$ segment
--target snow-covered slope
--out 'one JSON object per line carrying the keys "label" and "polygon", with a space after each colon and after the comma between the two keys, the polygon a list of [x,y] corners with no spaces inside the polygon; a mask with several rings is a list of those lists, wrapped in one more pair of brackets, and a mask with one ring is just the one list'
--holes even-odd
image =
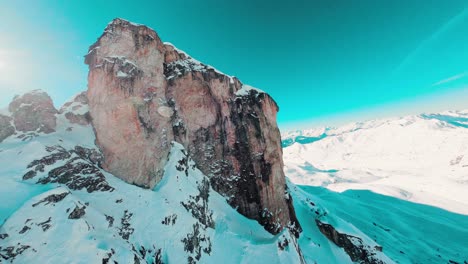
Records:
{"label": "snow-covered slope", "polygon": [[[187,159],[185,150],[177,142],[173,145],[163,181],[153,190],[147,190],[126,183],[105,172],[90,160],[77,153],[77,146],[95,152],[93,128],[69,124],[65,118],[59,118],[62,124],[54,134],[42,135],[24,141],[16,137],[9,138],[1,144],[0,158],[1,162],[0,176],[0,216],[1,228],[0,253],[11,261],[22,263],[99,263],[103,261],[125,263],[141,262],[150,263],[182,263],[201,260],[205,263],[216,263],[229,253],[231,263],[253,263],[260,253],[273,263],[285,262],[294,263],[300,262],[300,257],[295,249],[282,250],[276,246],[279,241],[289,240],[293,243],[288,231],[276,236],[271,235],[256,222],[243,217],[230,207],[222,196],[212,190],[206,177],[196,169],[192,161]],[[36,171],[36,176],[27,176],[29,171]],[[245,249],[251,254],[244,254]]]}
{"label": "snow-covered slope", "polygon": [[[467,217],[420,205],[400,202],[370,193],[334,193],[320,188],[300,187],[288,181],[285,197],[292,200],[302,231],[295,238],[296,227],[287,228],[277,235],[270,234],[256,221],[247,219],[230,206],[224,197],[212,189],[209,179],[198,170],[182,145],[173,142],[163,178],[152,190],[126,183],[101,168],[102,155],[96,145],[92,126],[86,122],[87,104],[76,99],[56,114],[57,126],[54,133],[28,132],[17,132],[0,143],[0,262],[15,263],[200,263],[439,263],[451,260],[463,263],[468,257],[463,250],[468,236]],[[294,149],[300,145],[295,144],[285,150]],[[427,232],[433,229],[439,232]]]}
{"label": "snow-covered slope", "polygon": [[[288,133],[283,135],[283,145],[291,145],[283,149],[286,175],[296,184],[322,186],[335,191],[344,191],[350,189],[365,189],[411,201],[440,207],[457,213],[468,214],[468,111],[450,111],[438,114],[428,114],[350,124],[339,128],[326,128]],[[298,136],[309,138],[322,137],[308,144],[299,143]]]}
{"label": "snow-covered slope", "polygon": [[[0,143],[0,262],[17,263],[236,263],[393,263],[370,237],[340,218],[327,213],[327,209],[319,204],[311,205],[308,195],[300,191],[292,183],[288,183],[287,199],[294,199],[296,210],[300,210],[299,220],[304,229],[297,239],[294,235],[295,228],[285,229],[277,235],[270,234],[256,221],[247,219],[230,206],[224,197],[212,189],[208,178],[198,170],[181,145],[173,141],[163,180],[151,190],[128,184],[101,169],[102,156],[95,144],[95,138],[92,127],[66,117],[66,113],[81,114],[86,112],[86,104],[57,114],[57,126],[54,133],[17,132]],[[333,241],[332,234],[341,240]]]}
{"label": "snow-covered slope", "polygon": [[[331,216],[345,222],[344,228],[353,228],[365,234],[382,247],[385,254],[397,263],[419,263],[423,264],[434,263],[468,263],[468,252],[466,248],[468,244],[468,216],[449,212],[445,210],[430,206],[410,202],[364,190],[349,190],[342,193],[334,192],[322,187],[304,186],[297,186],[293,192],[295,206],[299,219],[306,219],[315,214],[315,210],[307,210],[307,204],[313,209],[326,208],[319,213],[325,217]],[[304,236],[300,236],[299,243],[306,257],[315,255],[317,249],[328,245],[327,241],[323,241],[319,235],[310,236],[317,228],[313,222],[303,222]],[[339,263],[321,257],[317,263]]]}

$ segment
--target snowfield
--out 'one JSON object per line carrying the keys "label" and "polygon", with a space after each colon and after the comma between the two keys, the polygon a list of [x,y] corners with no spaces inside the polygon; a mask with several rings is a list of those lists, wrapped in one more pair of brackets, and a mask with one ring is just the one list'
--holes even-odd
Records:
{"label": "snowfield", "polygon": [[[468,111],[449,111],[438,114],[427,114],[382,120],[376,120],[360,123],[355,123],[339,128],[325,128],[291,132],[283,135],[283,144],[288,141],[290,146],[284,148],[285,174],[296,184],[326,187],[331,190],[341,192],[348,190],[370,190],[377,193],[391,196],[410,201],[434,206],[462,214],[468,214]],[[319,136],[323,137],[308,144],[299,143]]]}

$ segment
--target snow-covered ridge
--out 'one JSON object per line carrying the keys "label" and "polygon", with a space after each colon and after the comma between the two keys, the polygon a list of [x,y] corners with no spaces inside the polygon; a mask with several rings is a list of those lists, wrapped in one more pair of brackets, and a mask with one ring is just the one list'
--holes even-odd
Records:
{"label": "snow-covered ridge", "polygon": [[[289,146],[284,148],[284,156],[286,175],[297,184],[323,186],[336,191],[344,191],[350,189],[365,189],[415,202],[433,205],[455,212],[468,214],[468,197],[465,192],[468,187],[468,115],[466,111],[448,111],[437,114],[426,114],[356,123],[337,128],[329,128],[286,134],[282,141],[289,140]],[[316,136],[321,133],[322,137],[307,144],[299,144],[298,135]]]}
{"label": "snow-covered ridge", "polygon": [[237,91],[236,94],[238,96],[245,96],[250,94],[252,92],[250,91],[255,91],[259,94],[262,93],[266,93],[263,90],[253,87],[249,85],[242,85],[242,88]]}
{"label": "snow-covered ridge", "polygon": [[192,72],[190,71],[197,72],[206,72],[209,70],[214,70],[214,68],[209,67],[201,63],[200,62],[189,57],[189,58],[181,60],[174,61],[167,64],[166,67],[166,73],[170,73],[165,76],[169,80],[176,77],[182,76],[187,72]]}
{"label": "snow-covered ridge", "polygon": [[424,123],[428,126],[436,129],[439,127],[468,127],[468,110],[462,110],[458,111],[446,111],[439,113],[426,113],[418,115],[412,115],[401,117],[371,120],[362,122],[354,122],[338,127],[320,127],[308,129],[286,131],[281,133],[283,143],[283,147],[289,146],[296,142],[303,144],[311,143],[329,136],[337,136],[341,134],[350,133],[363,129],[373,129],[382,126],[389,125],[408,126],[414,123],[420,124]]}
{"label": "snow-covered ridge", "polygon": [[226,74],[209,65],[207,65],[195,59],[187,54],[186,52],[179,49],[176,46],[169,42],[164,42],[164,44],[173,48],[177,53],[181,54],[182,59],[171,62],[166,65],[166,73],[167,71],[166,78],[169,80],[175,77],[181,76],[190,71],[205,72],[212,71],[220,75],[224,75],[230,79],[230,82],[234,82],[235,77]]}
{"label": "snow-covered ridge", "polygon": [[[169,42],[164,42],[165,45],[169,46],[175,50],[179,55],[182,58],[165,64],[165,74],[167,81],[177,77],[184,76],[188,72],[203,72],[201,73],[213,72],[219,75],[226,76],[233,85],[237,78],[226,74],[209,65],[207,65],[195,59],[190,56],[185,52],[179,49]],[[235,92],[235,95],[240,97],[244,96],[249,95],[251,91],[255,91],[257,94],[266,93],[262,90],[251,86],[250,85],[242,84],[241,89]]]}

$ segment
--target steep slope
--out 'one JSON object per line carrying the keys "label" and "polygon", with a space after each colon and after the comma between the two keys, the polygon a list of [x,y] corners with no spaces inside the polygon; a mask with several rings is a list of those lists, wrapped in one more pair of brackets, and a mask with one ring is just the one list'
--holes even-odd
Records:
{"label": "steep slope", "polygon": [[[364,190],[349,190],[342,193],[334,192],[322,187],[300,186],[292,189],[296,212],[304,230],[299,240],[305,259],[310,263],[315,263],[311,260],[321,263],[342,263],[331,259],[327,259],[317,252],[317,248],[326,247],[329,243],[316,233],[319,228],[311,221],[302,221],[316,217],[321,222],[332,223],[336,230],[350,234],[355,234],[359,237],[371,239],[367,244],[378,243],[377,249],[382,249],[385,254],[397,263],[427,263],[468,263],[468,252],[466,248],[468,241],[468,216],[456,214],[434,207],[410,202]],[[333,229],[328,228],[324,230],[334,234]],[[319,215],[315,215],[315,211],[319,211]],[[307,211],[307,205],[312,209]],[[351,252],[357,252],[354,250],[347,250]]]}
{"label": "steep slope", "polygon": [[[199,261],[214,263],[229,253],[233,262],[251,262],[258,257],[254,254],[243,255],[243,249],[247,248],[253,252],[266,252],[272,263],[288,262],[293,263],[301,262],[301,258],[294,246],[295,239],[286,231],[277,236],[270,235],[257,223],[238,214],[226,203],[224,198],[212,190],[206,177],[197,170],[180,143],[173,143],[163,179],[154,190],[145,190],[125,183],[107,173],[99,167],[100,155],[93,143],[94,139],[91,126],[83,127],[66,122],[64,115],[58,118],[63,123],[55,134],[39,136],[31,140],[22,141],[17,138],[9,138],[2,145],[1,159],[2,163],[1,175],[3,200],[1,214],[3,224],[0,229],[1,234],[0,253],[4,259],[19,263],[42,262],[68,263],[72,262],[87,263],[116,262],[123,263],[193,263]],[[276,244],[285,239],[291,241],[291,249],[280,250]]]}
{"label": "steep slope", "polygon": [[330,128],[285,134],[284,139],[294,142],[298,134],[307,137],[315,137],[319,134],[323,134],[321,139],[308,144],[295,143],[284,149],[285,170],[287,175],[294,183],[326,187],[332,190],[341,191],[352,189],[365,189],[411,201],[435,206],[459,213],[468,214],[468,197],[466,191],[468,187],[468,121],[468,112],[461,111],[436,114],[429,114],[351,124],[340,128]]}
{"label": "steep slope", "polygon": [[106,28],[102,36],[90,48],[85,61],[89,65],[88,94],[91,119],[96,133],[97,143],[104,155],[103,168],[125,181],[147,188],[153,188],[162,178],[173,140],[180,143],[202,172],[209,177],[213,188],[227,198],[230,204],[242,214],[261,223],[270,232],[275,234],[292,224],[300,231],[291,202],[284,198],[286,185],[284,176],[280,134],[276,122],[277,105],[268,94],[243,84],[236,78],[228,76],[195,60],[171,45],[161,41],[155,31],[145,26],[136,24],[120,19],[114,19]]}
{"label": "steep slope", "polygon": [[[182,145],[174,141],[170,143],[170,149],[162,180],[151,190],[126,183],[102,169],[103,157],[95,142],[93,127],[85,122],[76,122],[77,117],[86,117],[88,112],[87,100],[80,94],[64,105],[55,115],[57,123],[52,133],[37,132],[32,136],[24,137],[25,132],[17,131],[0,144],[0,200],[0,260],[13,263],[170,263],[313,263],[377,263],[392,263],[371,239],[342,220],[327,213],[327,209],[317,204],[312,205],[308,196],[289,183],[289,191],[283,195],[300,210],[300,222],[308,228],[300,234],[299,240],[286,228],[276,235],[268,232],[256,221],[244,217],[229,205],[225,197],[212,189],[208,177],[201,172]],[[328,228],[322,230],[336,230],[347,243],[334,242],[321,232],[319,224]]]}

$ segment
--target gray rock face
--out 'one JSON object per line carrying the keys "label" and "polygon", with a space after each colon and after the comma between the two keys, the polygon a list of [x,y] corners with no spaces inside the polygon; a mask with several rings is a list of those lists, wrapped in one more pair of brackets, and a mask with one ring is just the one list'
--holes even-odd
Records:
{"label": "gray rock face", "polygon": [[230,77],[193,59],[171,45],[163,43],[152,29],[120,19],[115,19],[107,27],[104,33],[90,49],[85,61],[89,65],[88,94],[90,112],[98,143],[104,155],[103,167],[115,175],[131,183],[150,188],[154,187],[161,179],[169,151],[171,140],[182,144],[202,172],[209,177],[213,188],[228,198],[229,203],[245,216],[259,221],[269,232],[276,233],[291,223],[299,227],[290,199],[286,199],[280,134],[276,122],[277,105],[268,94],[245,86],[236,78]]}
{"label": "gray rock face", "polygon": [[56,124],[56,115],[57,111],[53,105],[51,98],[44,91],[36,90],[20,96],[16,96],[10,104],[9,106],[9,110],[12,114],[13,119],[16,130],[24,132],[37,132],[50,133],[55,132]]}
{"label": "gray rock face", "polygon": [[1,115],[0,116],[0,142],[1,142],[8,137],[14,134],[15,133],[15,129],[11,124],[12,118],[7,116]]}

